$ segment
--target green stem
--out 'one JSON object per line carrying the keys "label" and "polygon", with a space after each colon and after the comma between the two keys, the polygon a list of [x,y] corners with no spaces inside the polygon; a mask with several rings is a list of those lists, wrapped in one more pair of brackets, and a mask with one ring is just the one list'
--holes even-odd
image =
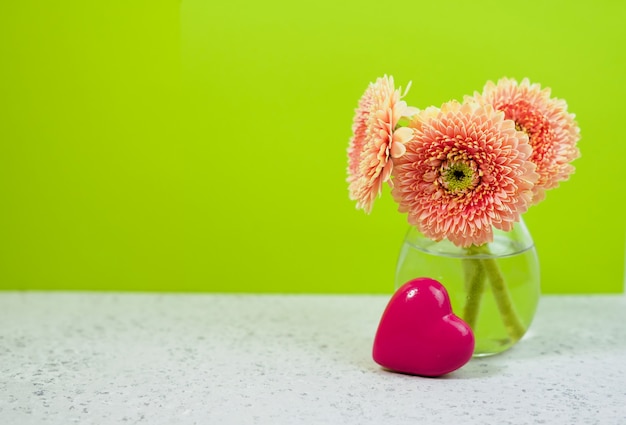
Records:
{"label": "green stem", "polygon": [[519,341],[526,331],[525,327],[519,318],[516,312],[512,301],[511,296],[503,276],[495,259],[491,258],[487,258],[482,260],[487,275],[490,281],[493,294],[504,325],[509,335],[513,341]]}
{"label": "green stem", "polygon": [[[474,331],[476,325],[485,284],[485,277],[489,279],[493,295],[502,320],[508,335],[514,341],[520,340],[526,330],[518,316],[513,304],[509,290],[496,260],[492,258],[478,258],[463,259],[463,265],[467,296],[463,314],[463,318]],[[490,252],[488,244],[468,247],[466,252],[471,256],[483,254],[488,256]]]}
{"label": "green stem", "polygon": [[[463,313],[463,318],[470,328],[475,331],[483,293],[485,285],[485,269],[479,259],[470,258],[462,260],[466,287],[466,300]],[[469,255],[477,253],[477,247],[473,246],[467,249]]]}

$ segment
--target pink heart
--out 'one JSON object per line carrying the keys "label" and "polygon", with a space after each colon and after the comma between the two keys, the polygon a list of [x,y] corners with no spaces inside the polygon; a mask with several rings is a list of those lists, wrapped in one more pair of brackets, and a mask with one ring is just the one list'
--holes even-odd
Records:
{"label": "pink heart", "polygon": [[383,314],[374,340],[373,357],[378,364],[387,369],[404,373],[431,377],[440,376],[460,368],[470,360],[474,350],[474,336],[469,326],[461,319],[453,314],[448,294],[444,286],[437,281],[429,278],[417,278],[406,283],[394,293]]}

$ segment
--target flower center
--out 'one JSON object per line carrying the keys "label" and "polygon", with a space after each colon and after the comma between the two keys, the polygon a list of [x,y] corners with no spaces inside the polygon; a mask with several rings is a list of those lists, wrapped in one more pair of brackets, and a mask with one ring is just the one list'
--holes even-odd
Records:
{"label": "flower center", "polygon": [[442,186],[449,192],[457,194],[467,193],[475,188],[479,181],[479,175],[476,164],[472,160],[454,162],[456,161],[445,162],[441,165],[440,172],[440,176],[439,180]]}

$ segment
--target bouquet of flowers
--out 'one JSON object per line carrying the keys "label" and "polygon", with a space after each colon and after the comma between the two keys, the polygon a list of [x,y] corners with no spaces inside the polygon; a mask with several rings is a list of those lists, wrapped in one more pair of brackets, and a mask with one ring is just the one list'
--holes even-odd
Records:
{"label": "bouquet of flowers", "polygon": [[[348,173],[349,195],[358,208],[370,214],[375,199],[381,194],[383,183],[387,183],[401,213],[408,213],[408,222],[433,241],[447,240],[470,253],[486,253],[494,237],[494,229],[510,232],[529,207],[544,199],[546,191],[555,187],[573,173],[572,161],[579,157],[578,141],[581,134],[573,114],[568,113],[566,101],[552,97],[549,89],[523,79],[520,84],[515,79],[502,78],[497,83],[487,82],[482,92],[464,97],[463,102],[449,101],[438,107],[431,106],[421,110],[408,105],[403,99],[407,92],[395,87],[393,77],[384,76],[371,83],[359,101],[354,118],[348,152]],[[497,266],[486,260],[474,264],[466,278],[469,291],[479,291],[480,276],[487,275],[496,286],[501,278]],[[525,330],[507,306],[506,296],[502,295],[498,305],[510,336],[519,339]],[[477,306],[467,305],[465,315],[470,325]]]}

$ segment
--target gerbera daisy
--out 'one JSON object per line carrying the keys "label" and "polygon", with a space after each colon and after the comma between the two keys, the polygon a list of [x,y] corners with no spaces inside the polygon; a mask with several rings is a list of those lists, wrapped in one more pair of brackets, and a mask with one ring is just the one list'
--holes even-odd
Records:
{"label": "gerbera daisy", "polygon": [[359,102],[355,115],[352,128],[353,133],[348,150],[348,178],[350,199],[357,201],[357,208],[362,208],[367,213],[371,212],[374,200],[381,193],[383,181],[391,183],[390,178],[393,167],[392,158],[400,157],[405,151],[403,143],[411,137],[412,131],[407,128],[396,128],[400,118],[414,112],[414,108],[410,108],[401,99],[407,93],[401,94],[400,89],[395,89],[393,77],[385,75],[369,85]]}
{"label": "gerbera daisy", "polygon": [[430,107],[416,115],[408,126],[414,130],[412,139],[405,143],[406,153],[395,161],[393,197],[399,205],[399,212],[408,212],[408,222],[415,226],[426,236],[436,241],[447,238],[458,246],[482,245],[493,240],[493,227],[509,232],[527,209],[532,199],[532,187],[538,176],[534,171],[536,166],[528,160],[532,150],[525,133],[516,129],[513,121],[505,119],[503,113],[489,105],[472,102],[463,104],[454,101],[443,104],[441,108]]}
{"label": "gerbera daisy", "polygon": [[573,114],[568,113],[565,100],[550,97],[550,89],[546,88],[542,90],[539,84],[531,84],[525,77],[519,85],[515,79],[502,78],[495,85],[492,81],[487,82],[481,94],[475,93],[473,98],[467,98],[490,104],[495,108],[504,112],[506,118],[515,121],[516,127],[528,135],[530,144],[533,150],[530,160],[536,164],[539,178],[533,189],[534,193],[533,204],[544,199],[546,190],[557,187],[560,181],[567,180],[574,170],[570,162],[579,157],[580,153],[576,145],[580,137],[580,131]]}

